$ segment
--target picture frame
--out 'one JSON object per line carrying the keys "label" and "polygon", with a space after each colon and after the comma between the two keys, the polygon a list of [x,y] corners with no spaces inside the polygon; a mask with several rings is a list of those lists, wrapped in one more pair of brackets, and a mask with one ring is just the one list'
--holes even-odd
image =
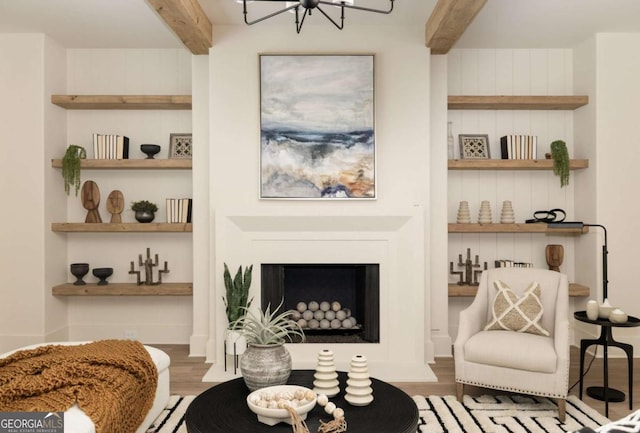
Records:
{"label": "picture frame", "polygon": [[376,199],[376,161],[374,75],[374,54],[259,54],[260,102],[260,166],[259,199],[318,200],[357,200]]}
{"label": "picture frame", "polygon": [[461,159],[490,159],[490,150],[488,134],[459,134],[460,154]]}
{"label": "picture frame", "polygon": [[171,133],[170,137],[169,158],[188,159],[192,158],[192,133]]}

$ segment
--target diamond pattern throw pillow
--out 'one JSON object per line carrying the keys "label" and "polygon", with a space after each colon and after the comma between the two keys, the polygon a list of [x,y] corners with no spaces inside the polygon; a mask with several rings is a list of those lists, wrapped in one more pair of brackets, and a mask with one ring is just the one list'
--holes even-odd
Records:
{"label": "diamond pattern throw pillow", "polygon": [[548,331],[542,327],[540,322],[543,315],[543,307],[540,297],[540,285],[536,282],[531,282],[521,297],[515,293],[503,282],[499,280],[495,280],[493,284],[498,291],[494,299],[492,310],[492,318],[489,323],[485,326],[485,330],[509,330],[518,332],[529,333],[546,336],[551,335]]}

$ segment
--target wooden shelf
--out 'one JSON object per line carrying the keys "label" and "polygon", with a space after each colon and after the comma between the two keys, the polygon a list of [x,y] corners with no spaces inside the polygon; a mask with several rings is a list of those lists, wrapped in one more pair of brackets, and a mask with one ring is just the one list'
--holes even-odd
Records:
{"label": "wooden shelf", "polygon": [[[448,285],[448,297],[475,297],[477,292],[478,286],[460,285],[454,283]],[[590,291],[589,287],[579,284],[573,283],[569,283],[569,297],[587,297],[590,295]]]}
{"label": "wooden shelf", "polygon": [[462,110],[477,110],[481,109],[492,110],[574,110],[588,104],[588,96],[510,96],[506,95],[480,96],[454,95],[456,96],[448,96],[448,108]]}
{"label": "wooden shelf", "polygon": [[[519,160],[497,159],[475,160],[461,159],[459,160],[448,160],[448,169],[451,170],[553,170],[553,160],[542,159],[532,160]],[[575,170],[589,168],[589,160],[585,159],[570,160],[570,169]]]}
{"label": "wooden shelf", "polygon": [[[123,159],[119,160],[89,159],[83,159],[81,162],[81,168],[86,169],[181,169],[188,170],[192,169],[192,159]],[[62,168],[62,159],[51,159],[51,165],[55,168]]]}
{"label": "wooden shelf", "polygon": [[448,233],[532,233],[555,234],[581,234],[588,233],[590,227],[574,228],[565,227],[559,228],[548,228],[546,223],[535,223],[529,224],[525,223],[505,224],[466,224],[448,223]]}
{"label": "wooden shelf", "polygon": [[158,232],[165,233],[188,232],[192,232],[192,223],[52,223],[51,228],[53,232],[81,232],[85,233],[96,232],[119,232],[123,233],[140,232]]}
{"label": "wooden shelf", "polygon": [[157,285],[138,285],[135,283],[111,283],[100,286],[96,284],[76,285],[69,283],[57,285],[52,288],[52,294],[55,296],[192,296],[193,292],[193,284],[189,282],[184,282],[180,283],[164,283]]}
{"label": "wooden shelf", "polygon": [[51,101],[52,103],[66,109],[74,109],[133,110],[191,110],[192,106],[192,99],[191,95],[51,95]]}

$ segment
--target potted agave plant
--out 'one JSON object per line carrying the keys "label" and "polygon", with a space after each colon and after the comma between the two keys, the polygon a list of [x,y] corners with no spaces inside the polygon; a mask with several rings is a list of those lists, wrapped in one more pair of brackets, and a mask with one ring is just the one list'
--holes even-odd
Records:
{"label": "potted agave plant", "polygon": [[252,265],[245,267],[244,273],[241,265],[232,280],[228,266],[224,262],[224,280],[226,295],[222,297],[225,305],[225,310],[228,321],[228,326],[225,338],[225,350],[227,354],[236,355],[243,354],[247,346],[246,340],[239,330],[241,326],[239,325],[238,320],[245,315],[245,312],[250,306],[253,300],[248,298],[248,294],[252,279]]}
{"label": "potted agave plant", "polygon": [[238,328],[247,341],[248,345],[247,349],[240,361],[240,369],[247,387],[252,391],[270,386],[286,384],[291,372],[292,364],[289,352],[284,345],[285,342],[293,342],[295,338],[304,341],[305,337],[302,329],[298,323],[291,318],[292,311],[279,312],[283,304],[283,300],[272,312],[270,304],[262,311],[255,312],[245,308],[246,314],[240,318],[234,323],[234,327]]}

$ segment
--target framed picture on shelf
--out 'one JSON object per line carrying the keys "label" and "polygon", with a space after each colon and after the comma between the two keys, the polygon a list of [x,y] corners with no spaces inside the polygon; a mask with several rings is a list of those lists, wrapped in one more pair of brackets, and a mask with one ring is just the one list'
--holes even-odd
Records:
{"label": "framed picture on shelf", "polygon": [[490,159],[490,152],[488,134],[460,134],[459,137],[461,159]]}
{"label": "framed picture on shelf", "polygon": [[281,55],[263,54],[259,57],[260,75],[260,199],[340,200],[376,199],[374,112],[374,54]]}
{"label": "framed picture on shelf", "polygon": [[192,159],[192,133],[170,133],[170,139],[169,158]]}

